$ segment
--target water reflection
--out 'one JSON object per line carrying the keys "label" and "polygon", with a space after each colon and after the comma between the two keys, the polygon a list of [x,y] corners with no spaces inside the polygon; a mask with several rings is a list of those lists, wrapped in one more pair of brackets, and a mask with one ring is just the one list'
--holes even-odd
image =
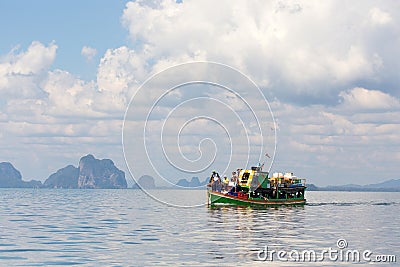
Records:
{"label": "water reflection", "polygon": [[[219,243],[224,240],[232,240],[235,245],[231,250],[232,257],[238,257],[238,260],[253,260],[257,259],[256,254],[259,249],[265,245],[278,246],[288,245],[297,236],[303,236],[305,227],[304,222],[305,209],[304,206],[292,206],[270,207],[263,208],[255,207],[227,206],[215,205],[208,208],[209,217],[207,222],[210,232],[211,241]],[[215,252],[215,246],[212,246],[211,254]],[[225,253],[225,251],[220,251],[220,253]]]}

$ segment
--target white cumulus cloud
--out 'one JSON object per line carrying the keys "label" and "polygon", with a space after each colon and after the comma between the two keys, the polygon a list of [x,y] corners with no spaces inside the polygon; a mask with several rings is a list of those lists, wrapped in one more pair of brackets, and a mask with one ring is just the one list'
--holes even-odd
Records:
{"label": "white cumulus cloud", "polygon": [[346,92],[342,92],[338,95],[343,98],[342,106],[354,110],[372,110],[376,109],[389,110],[400,109],[400,102],[397,98],[378,90],[370,90],[358,87]]}
{"label": "white cumulus cloud", "polygon": [[382,11],[382,10],[377,7],[373,7],[369,12],[370,17],[373,24],[384,25],[391,22],[392,20],[390,13]]}
{"label": "white cumulus cloud", "polygon": [[92,47],[87,46],[83,46],[81,51],[81,55],[88,61],[90,61],[95,57],[97,53],[97,49],[96,49]]}
{"label": "white cumulus cloud", "polygon": [[[395,35],[388,33],[399,31],[399,26],[389,25],[399,14],[393,2],[379,2],[378,8],[375,1],[366,1],[354,3],[354,8],[345,8],[346,1],[253,1],[249,2],[235,1],[188,1],[178,4],[171,0],[167,0],[149,4],[144,1],[127,2],[122,18],[123,25],[128,29],[137,53],[149,55],[147,63],[156,66],[160,64],[164,66],[191,60],[208,60],[226,63],[238,68],[251,76],[259,84],[268,88],[278,95],[298,102],[302,99],[299,95],[316,97],[323,95],[335,96],[350,84],[360,81],[382,83],[381,76],[394,84],[399,82],[399,77],[393,70],[399,68],[399,63],[392,58],[400,56],[395,44],[399,42]],[[382,26],[379,32],[366,21]],[[389,38],[382,42],[382,34]]]}
{"label": "white cumulus cloud", "polygon": [[53,42],[46,46],[39,42],[33,41],[26,51],[19,51],[17,46],[9,53],[4,56],[0,57],[0,92],[3,96],[22,97],[29,97],[36,96],[41,93],[39,85],[42,78],[46,75],[46,71],[48,71],[54,60],[56,55],[57,45]]}

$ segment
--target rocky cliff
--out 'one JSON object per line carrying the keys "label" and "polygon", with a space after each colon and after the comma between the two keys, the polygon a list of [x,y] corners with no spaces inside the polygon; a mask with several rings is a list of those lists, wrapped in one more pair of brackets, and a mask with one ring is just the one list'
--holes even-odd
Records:
{"label": "rocky cliff", "polygon": [[112,160],[108,159],[101,159],[103,160],[95,159],[93,155],[88,155],[81,158],[79,164],[79,174],[78,178],[77,183],[78,188],[127,188],[127,183],[125,177],[125,173],[117,168],[114,164]]}
{"label": "rocky cliff", "polygon": [[111,159],[104,159],[100,160],[89,154],[81,158],[79,163],[79,167],[76,167],[69,165],[61,169],[49,176],[43,184],[39,181],[23,181],[21,173],[9,162],[4,162],[0,163],[0,187],[13,188],[37,188],[41,187],[54,188],[115,188],[127,188],[127,183],[125,177],[125,173],[117,168]]}
{"label": "rocky cliff", "polygon": [[50,188],[70,188],[68,189],[78,188],[78,184],[79,168],[70,165],[67,166],[59,170],[55,173],[49,176],[44,183],[44,186]]}
{"label": "rocky cliff", "polygon": [[19,171],[15,169],[13,165],[11,163],[7,162],[3,162],[1,163],[0,164],[0,182],[3,188],[4,187],[16,187],[22,183],[22,177]]}
{"label": "rocky cliff", "polygon": [[0,165],[0,187],[7,188],[33,188],[42,187],[42,182],[33,180],[29,181],[23,181],[22,178],[21,173],[16,169],[14,167],[11,163],[7,162],[1,162]]}
{"label": "rocky cliff", "polygon": [[82,157],[79,162],[79,166],[77,167],[70,165],[57,171],[57,172],[49,176],[49,178],[45,181],[44,186],[51,188],[82,188],[86,189],[107,188],[127,188],[127,183],[125,177],[125,173],[117,168],[111,159],[104,159],[100,160],[89,154],[89,155]]}

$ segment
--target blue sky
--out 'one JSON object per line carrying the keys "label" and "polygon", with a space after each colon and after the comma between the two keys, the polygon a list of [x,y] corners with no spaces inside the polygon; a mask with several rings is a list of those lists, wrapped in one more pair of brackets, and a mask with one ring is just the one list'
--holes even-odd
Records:
{"label": "blue sky", "polygon": [[[52,66],[53,69],[57,68],[64,69],[76,74],[85,79],[94,79],[96,75],[97,62],[108,48],[115,48],[127,43],[128,41],[126,30],[121,26],[120,19],[122,12],[127,1],[107,1],[103,0],[95,1],[49,1],[41,0],[37,1],[18,0],[14,1],[1,1],[0,6],[1,13],[0,20],[1,25],[0,29],[1,39],[0,48],[1,54],[7,53],[16,46],[20,46],[21,51],[26,49],[34,39],[45,44],[55,41],[59,47],[56,58]],[[96,48],[98,52],[92,62],[87,63],[81,55],[81,50],[84,45]]]}
{"label": "blue sky", "polygon": [[[142,96],[140,85],[153,75],[178,64],[200,61],[218,62],[239,70],[255,82],[269,101],[277,123],[278,146],[272,171],[292,171],[318,185],[355,183],[366,184],[399,177],[400,143],[400,96],[398,71],[400,67],[400,3],[394,0],[376,1],[315,0],[283,1],[184,1],[159,1],[0,1],[0,151],[0,161],[11,161],[23,174],[24,179],[46,179],[51,173],[68,164],[77,165],[79,158],[89,153],[101,158],[112,158],[120,169],[127,171],[121,139],[124,114],[133,96],[143,97],[136,105],[134,123],[141,125],[153,103],[147,102],[163,94],[164,86],[147,89]],[[242,125],[236,115],[244,113],[241,96],[257,111],[265,111],[267,105],[241,87],[239,82],[231,88],[241,93],[236,95],[216,88],[177,90],[158,106],[148,126],[153,127],[148,136],[152,157],[160,168],[159,173],[168,173],[173,181],[183,178],[191,178],[192,174],[169,169],[167,160],[156,152],[159,135],[150,134],[164,130],[166,145],[178,163],[215,153],[213,144],[222,144],[215,162],[209,168],[224,169],[230,145],[238,145],[242,152],[247,151],[243,137],[247,136],[256,148],[261,137],[253,123],[226,138],[222,126],[230,129]],[[196,120],[181,132],[185,134],[176,147],[177,131],[191,118],[205,115],[216,102],[232,108],[233,114],[216,110],[207,116],[226,114],[219,125],[212,121]],[[211,102],[194,104],[166,120],[163,115],[173,113],[180,102],[209,97]],[[195,68],[169,77],[159,77],[160,84],[165,86],[180,78],[191,77]],[[141,160],[141,153],[135,162],[138,176],[158,174]],[[241,167],[244,163],[238,159],[231,165]],[[207,171],[196,174],[201,179],[208,175]],[[233,82],[237,76],[229,76]],[[258,156],[251,152],[250,158]],[[206,132],[215,128],[219,131]]]}

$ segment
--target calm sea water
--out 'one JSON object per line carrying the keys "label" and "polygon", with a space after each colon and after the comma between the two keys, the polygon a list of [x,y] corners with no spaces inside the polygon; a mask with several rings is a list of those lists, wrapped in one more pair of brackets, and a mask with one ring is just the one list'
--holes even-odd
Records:
{"label": "calm sea water", "polygon": [[[153,200],[139,190],[56,190],[0,189],[0,266],[43,266],[60,265],[107,266],[231,266],[248,264],[258,266],[297,266],[304,265],[321,266],[353,265],[356,263],[337,262],[327,260],[316,263],[285,262],[277,260],[264,262],[258,260],[259,252],[264,248],[289,251],[294,250],[300,251],[310,249],[318,251],[329,248],[337,249],[337,239],[345,239],[348,245],[346,249],[371,250],[373,255],[382,254],[396,255],[397,263],[386,264],[376,263],[379,267],[398,264],[400,260],[400,193],[324,192],[306,192],[308,204],[302,207],[285,207],[258,209],[239,207],[222,207],[174,208]],[[192,197],[206,200],[205,191],[196,190],[189,193]],[[354,266],[370,265],[364,261]],[[175,191],[164,191],[165,194],[173,195]]]}

